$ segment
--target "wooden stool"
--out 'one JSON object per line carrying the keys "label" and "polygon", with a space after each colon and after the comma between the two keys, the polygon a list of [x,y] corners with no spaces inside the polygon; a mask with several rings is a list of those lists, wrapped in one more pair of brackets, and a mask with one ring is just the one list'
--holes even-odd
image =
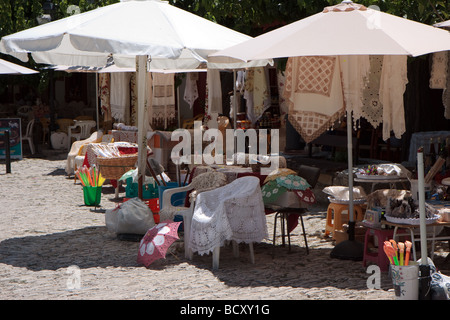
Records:
{"label": "wooden stool", "polygon": [[[386,241],[393,238],[393,229],[383,229],[373,228],[367,227],[365,235],[364,249],[363,260],[363,266],[366,267],[368,261],[374,262],[379,266],[381,271],[388,271],[389,267],[389,261],[383,249],[384,241]],[[369,247],[370,244],[375,244],[375,236],[377,239],[377,250],[370,250]]]}
{"label": "wooden stool", "polygon": [[[342,226],[348,219],[342,220],[342,211],[348,211],[349,205],[340,203],[330,202],[327,210],[327,214],[325,232],[325,236],[327,236],[332,232],[334,240],[334,234],[335,230],[343,230]],[[355,221],[362,221],[364,218],[364,211],[362,205],[358,204],[354,204],[354,213]]]}

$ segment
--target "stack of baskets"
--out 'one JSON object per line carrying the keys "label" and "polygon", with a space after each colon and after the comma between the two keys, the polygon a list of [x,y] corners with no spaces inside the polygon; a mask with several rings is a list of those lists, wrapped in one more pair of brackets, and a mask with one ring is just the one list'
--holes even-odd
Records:
{"label": "stack of baskets", "polygon": [[97,163],[100,169],[101,174],[105,179],[109,179],[118,180],[124,174],[130,170],[135,168],[136,163],[138,158],[138,153],[134,154],[127,154],[118,156],[110,157],[97,157]]}

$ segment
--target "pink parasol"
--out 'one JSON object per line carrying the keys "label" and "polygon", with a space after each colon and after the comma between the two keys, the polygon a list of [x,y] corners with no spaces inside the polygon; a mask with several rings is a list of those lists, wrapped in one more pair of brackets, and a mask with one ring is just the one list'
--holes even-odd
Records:
{"label": "pink parasol", "polygon": [[142,264],[147,267],[156,260],[161,258],[165,258],[166,253],[168,249],[172,243],[179,239],[177,231],[179,226],[182,222],[174,222],[170,220],[166,220],[162,222],[149,229],[140,242],[138,255],[137,262]]}

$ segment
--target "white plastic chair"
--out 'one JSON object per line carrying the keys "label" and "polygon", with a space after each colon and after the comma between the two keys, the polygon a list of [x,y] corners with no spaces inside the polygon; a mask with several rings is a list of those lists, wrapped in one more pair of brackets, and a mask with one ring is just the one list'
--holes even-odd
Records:
{"label": "white plastic chair", "polygon": [[190,226],[188,249],[197,252],[201,255],[212,251],[213,257],[212,269],[219,269],[220,247],[224,245],[226,241],[231,241],[233,245],[233,253],[236,258],[239,252],[237,244],[242,242],[249,244],[250,260],[251,264],[255,263],[253,248],[253,242],[260,242],[268,236],[266,222],[264,207],[259,178],[251,176],[239,178],[228,184],[219,188],[203,192],[197,197]]}
{"label": "white plastic chair", "polygon": [[25,135],[23,136],[22,137],[22,141],[28,141],[30,148],[32,154],[35,154],[35,150],[33,140],[33,128],[35,120],[33,119],[28,122]]}
{"label": "white plastic chair", "polygon": [[[220,172],[205,172],[195,177],[189,185],[182,187],[166,189],[163,194],[163,207],[160,212],[161,220],[172,219],[177,215],[183,216],[184,234],[185,258],[192,260],[193,252],[188,248],[190,229],[196,197],[199,193],[220,187],[226,184],[226,176]],[[181,192],[188,192],[195,189],[194,194],[191,194],[191,202],[189,207],[179,206],[173,206],[171,203],[171,199],[173,195]]]}
{"label": "white plastic chair", "polygon": [[[68,129],[68,148],[70,149],[72,142],[72,137],[73,137],[78,141],[90,137],[91,133],[91,129],[95,127],[96,125],[96,121],[92,120],[75,120],[75,124],[73,126],[69,126]],[[81,128],[79,132],[74,132],[73,130],[77,128]]]}

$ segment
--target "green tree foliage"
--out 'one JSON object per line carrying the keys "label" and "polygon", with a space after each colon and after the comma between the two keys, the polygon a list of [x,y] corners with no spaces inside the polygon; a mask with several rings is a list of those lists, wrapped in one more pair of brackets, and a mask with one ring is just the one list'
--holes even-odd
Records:
{"label": "green tree foliage", "polygon": [[[325,6],[334,5],[341,2],[341,0],[212,0],[168,0],[171,4],[235,30],[251,36],[256,36],[295,21],[322,11]],[[362,0],[357,2],[367,6],[376,5],[383,11],[427,24],[431,24],[449,19],[450,7],[450,0]],[[51,1],[45,0],[0,0],[0,37],[38,25],[38,19],[44,12],[44,5]],[[52,20],[60,19],[76,13],[88,11],[96,8],[118,2],[121,0],[53,0]],[[40,87],[45,87],[47,76],[41,75]],[[1,55],[2,58],[18,63],[8,55]],[[33,67],[32,62],[26,66]]]}
{"label": "green tree foliage", "polygon": [[[268,31],[319,12],[326,6],[340,3],[341,0],[220,0],[169,0],[170,3],[180,8],[196,14],[238,31],[254,36]],[[449,19],[450,7],[450,0],[362,0],[357,2],[367,6],[376,5],[383,11],[427,24],[431,24]],[[43,14],[43,7],[47,0],[0,0],[0,37],[38,25],[37,18]],[[78,12],[83,12],[121,1],[119,0],[53,0],[54,8],[52,12],[52,19],[56,20]]]}
{"label": "green tree foliage", "polygon": [[[235,30],[252,36],[256,36],[263,33],[322,11],[325,6],[338,4],[342,0],[316,0],[312,1],[302,0],[225,0],[170,0],[169,2],[176,6],[204,17]],[[450,11],[450,0],[361,0],[356,2],[368,6],[377,6],[384,12],[421,22],[427,24],[433,24],[437,22],[448,20]]]}
{"label": "green tree foliage", "polygon": [[[47,0],[0,0],[0,37],[5,36],[23,30],[39,25],[39,18],[45,13],[44,8]],[[51,12],[51,19],[55,20],[63,18],[73,14],[83,12],[121,1],[119,0],[52,0],[53,8]],[[43,92],[48,87],[49,77],[47,70],[41,70],[40,74],[23,77],[4,75],[0,79],[0,95],[6,90],[8,85],[23,84],[27,84],[35,89],[39,92]],[[27,63],[23,63],[9,55],[0,54],[0,58],[31,68],[36,69],[36,65],[32,59]]]}
{"label": "green tree foliage", "polygon": [[188,11],[192,12],[235,30],[252,36],[256,36],[260,34],[305,17],[321,11],[329,3],[325,0],[306,1],[304,0],[282,0],[278,1],[268,0],[229,0],[225,1],[217,0],[171,0],[172,4]]}

